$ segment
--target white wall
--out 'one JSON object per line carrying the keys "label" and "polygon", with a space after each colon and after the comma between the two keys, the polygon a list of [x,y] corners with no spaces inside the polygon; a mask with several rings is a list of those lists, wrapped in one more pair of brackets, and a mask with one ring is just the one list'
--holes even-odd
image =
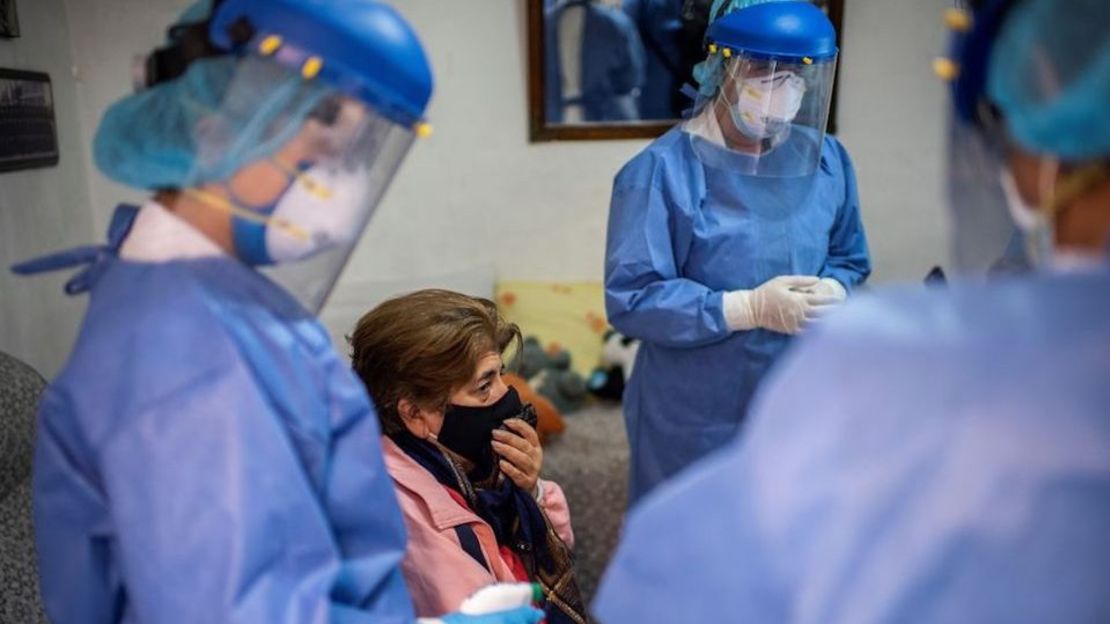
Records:
{"label": "white wall", "polygon": [[947,34],[941,23],[942,10],[951,6],[951,0],[845,0],[846,8],[839,94],[839,137],[852,155],[859,183],[864,218],[876,270],[871,281],[921,280],[933,265],[948,265],[947,224],[943,193],[944,113],[948,104],[947,87],[931,71],[931,60],[947,50]]}
{"label": "white wall", "polygon": [[79,127],[69,34],[62,0],[33,0],[19,2],[18,10],[22,37],[11,40],[0,40],[0,67],[49,72],[52,80],[60,159],[57,167],[0,173],[0,349],[24,360],[46,375],[53,374],[67,353],[83,311],[85,299],[66,297],[61,289],[68,275],[61,273],[29,278],[16,277],[7,270],[15,262],[46,252],[89,242],[93,231],[88,205],[89,193],[85,170],[85,138]]}
{"label": "white wall", "polygon": [[525,0],[482,0],[478,2],[449,2],[442,0],[397,0],[392,2],[415,26],[430,53],[437,84],[428,116],[436,130],[432,136],[416,144],[354,257],[348,276],[419,275],[444,270],[445,265],[493,265],[501,277],[527,279],[600,279],[602,267],[605,227],[612,176],[646,141],[619,141],[528,144]]}
{"label": "white wall", "polygon": [[114,101],[131,92],[131,69],[134,58],[164,43],[166,28],[195,0],[64,0],[69,24],[81,26],[71,29],[72,44],[77,66],[77,100],[91,199],[90,205],[97,236],[102,234],[116,205],[123,201],[140,202],[145,194],[111,182],[97,171],[91,157],[92,140],[102,114]]}

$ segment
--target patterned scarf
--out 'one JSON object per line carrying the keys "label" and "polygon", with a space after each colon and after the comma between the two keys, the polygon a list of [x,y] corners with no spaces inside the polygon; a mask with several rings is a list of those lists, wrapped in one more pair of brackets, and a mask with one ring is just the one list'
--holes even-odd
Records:
{"label": "patterned scarf", "polygon": [[[540,583],[545,595],[544,610],[548,624],[584,624],[589,621],[574,575],[571,553],[555,532],[545,514],[530,494],[522,490],[498,472],[484,481],[474,482],[465,470],[471,463],[434,441],[419,439],[405,431],[391,435],[391,439],[411,458],[431,473],[439,483],[459,493],[477,515],[492,528],[499,546],[507,546],[521,558],[531,578]],[[468,551],[464,539],[459,537]]]}

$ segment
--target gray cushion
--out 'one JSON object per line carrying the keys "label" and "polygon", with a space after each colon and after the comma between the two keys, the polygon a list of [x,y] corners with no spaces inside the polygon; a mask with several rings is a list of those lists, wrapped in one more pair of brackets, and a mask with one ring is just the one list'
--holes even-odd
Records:
{"label": "gray cushion", "polygon": [[0,623],[6,624],[47,622],[42,612],[38,583],[37,565],[32,528],[31,470],[37,403],[45,384],[41,376],[28,366],[0,351]]}
{"label": "gray cushion", "polygon": [[0,501],[0,624],[32,624],[47,621],[42,611],[38,582],[37,564],[32,530],[31,507],[31,481],[29,477]]}
{"label": "gray cushion", "polygon": [[36,412],[38,399],[45,385],[43,378],[29,366],[0,351],[0,498],[6,496],[9,491],[30,477]]}

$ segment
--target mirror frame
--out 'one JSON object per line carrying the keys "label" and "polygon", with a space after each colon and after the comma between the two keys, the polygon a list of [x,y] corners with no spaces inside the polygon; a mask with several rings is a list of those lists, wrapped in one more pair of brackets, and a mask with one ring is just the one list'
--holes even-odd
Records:
{"label": "mirror frame", "polygon": [[[654,120],[634,122],[578,124],[549,124],[545,117],[544,42],[545,34],[543,8],[543,0],[527,0],[529,139],[531,143],[567,140],[612,140],[654,138],[662,135],[681,120]],[[836,29],[838,48],[843,51],[843,30],[844,0],[826,0],[829,17]],[[827,126],[829,134],[836,134],[837,105],[839,85],[840,55],[838,55],[836,73]]]}

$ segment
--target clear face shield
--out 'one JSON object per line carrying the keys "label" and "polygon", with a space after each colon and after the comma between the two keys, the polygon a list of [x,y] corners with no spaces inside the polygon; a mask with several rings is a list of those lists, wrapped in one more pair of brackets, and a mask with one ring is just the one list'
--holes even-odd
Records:
{"label": "clear face shield", "polygon": [[978,126],[952,115],[949,122],[947,195],[950,216],[952,257],[955,270],[967,276],[1001,273],[1023,272],[1046,260],[1052,249],[1052,225],[1038,212],[1024,210],[1019,190],[1008,168],[1008,140],[999,122],[993,121]]}
{"label": "clear face shield", "polygon": [[707,164],[733,169],[746,174],[768,177],[794,177],[812,175],[819,163],[829,110],[837,57],[791,60],[763,58],[732,52],[729,58],[720,60],[716,68],[718,87],[711,96],[699,98],[694,115],[682,128],[690,135],[696,154]]}
{"label": "clear face shield", "polygon": [[186,197],[231,215],[234,253],[244,262],[257,267],[290,292],[310,311],[319,312],[414,138],[413,130],[385,117],[364,102],[307,79],[267,58],[251,57],[240,60],[217,109],[201,117],[195,132],[196,162],[190,183],[181,191]]}

